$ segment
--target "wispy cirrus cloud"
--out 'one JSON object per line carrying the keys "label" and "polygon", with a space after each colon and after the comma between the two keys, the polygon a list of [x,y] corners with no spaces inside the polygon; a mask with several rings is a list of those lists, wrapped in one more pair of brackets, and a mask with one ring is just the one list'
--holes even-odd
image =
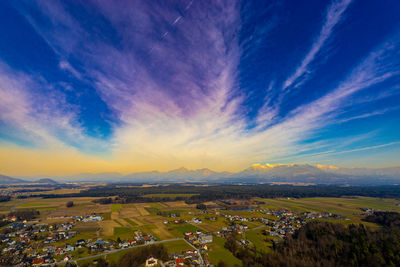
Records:
{"label": "wispy cirrus cloud", "polygon": [[46,82],[43,77],[34,77],[25,73],[13,70],[8,66],[0,62],[0,100],[0,121],[9,127],[2,129],[3,134],[13,139],[19,140],[30,146],[44,149],[48,148],[77,147],[88,153],[94,150],[101,149],[106,149],[106,145],[100,140],[96,140],[86,135],[86,134],[78,119],[78,112],[75,106],[67,103],[65,95]]}
{"label": "wispy cirrus cloud", "polygon": [[[222,1],[211,6],[200,2],[184,4],[179,8],[133,2],[126,6],[111,5],[107,2],[96,1],[94,5],[122,39],[119,47],[92,37],[63,8],[61,3],[42,3],[33,6],[49,21],[42,26],[30,13],[22,12],[37,31],[44,38],[60,57],[59,67],[78,77],[84,76],[90,80],[105,103],[117,114],[122,123],[121,127],[115,129],[112,142],[115,146],[114,154],[123,162],[146,155],[162,161],[174,152],[181,159],[190,154],[193,161],[199,154],[222,159],[223,155],[215,149],[211,149],[218,141],[223,136],[235,136],[240,132],[241,115],[237,113],[240,99],[234,96],[235,86],[235,74],[239,56],[236,33],[239,23],[238,5],[232,2]],[[80,75],[72,64],[65,59],[75,55],[74,61],[84,66],[85,73]],[[69,34],[80,33],[71,43],[64,37]],[[60,25],[64,31],[59,31]]]}
{"label": "wispy cirrus cloud", "polygon": [[[252,163],[294,157],[299,153],[313,155],[333,154],[338,144],[354,143],[350,137],[339,141],[325,140],[308,141],[326,127],[358,116],[339,117],[351,98],[355,104],[360,92],[399,76],[399,39],[396,35],[373,50],[344,77],[323,90],[329,92],[321,97],[290,107],[284,116],[280,115],[281,104],[286,104],[284,97],[292,86],[300,88],[316,66],[312,63],[319,61],[327,42],[335,37],[334,28],[342,21],[351,0],[334,1],[329,7],[321,27],[304,58],[297,65],[296,70],[288,75],[275,101],[271,96],[277,86],[275,80],[266,82],[267,95],[255,118],[255,125],[248,124],[246,107],[243,103],[251,92],[245,91],[238,82],[240,60],[246,51],[240,45],[240,41],[247,46],[259,41],[254,34],[247,40],[239,40],[239,34],[243,20],[251,17],[241,15],[241,4],[233,1],[221,1],[209,3],[201,1],[181,1],[162,3],[133,1],[120,5],[106,1],[94,1],[81,4],[82,14],[95,13],[96,24],[87,25],[79,19],[79,12],[71,12],[63,2],[27,2],[16,7],[37,33],[53,49],[58,61],[57,67],[76,83],[91,87],[93,94],[97,94],[117,119],[107,140],[100,140],[89,135],[81,120],[80,111],[86,108],[85,103],[69,103],[65,92],[55,90],[54,84],[42,77],[34,79],[28,73],[14,74],[3,66],[0,77],[1,93],[8,100],[0,104],[0,117],[18,130],[18,135],[44,147],[43,158],[49,157],[45,149],[57,147],[77,149],[66,158],[77,158],[95,170],[130,172],[134,170],[169,169],[184,165],[190,168],[207,167],[219,170],[238,170]],[[62,81],[68,92],[81,90],[79,85]],[[262,32],[267,35],[278,24],[274,22]],[[84,156],[96,154],[100,155],[98,160]],[[375,145],[377,149],[397,143],[389,142],[384,146]],[[364,118],[375,114],[366,112]],[[34,91],[38,86],[46,89]],[[347,149],[349,153],[358,149]],[[109,157],[101,157],[106,152]]]}
{"label": "wispy cirrus cloud", "polygon": [[339,120],[338,119],[338,123],[341,123],[350,121],[359,119],[363,119],[375,116],[382,115],[388,112],[393,111],[398,109],[398,107],[394,107],[390,108],[387,108],[381,109],[371,112],[366,113],[359,115],[354,116]]}
{"label": "wispy cirrus cloud", "polygon": [[310,68],[310,64],[314,61],[316,57],[323,47],[331,37],[335,27],[342,21],[345,12],[349,5],[351,4],[352,0],[345,0],[337,1],[335,0],[328,8],[326,13],[325,20],[320,31],[318,35],[315,39],[310,49],[306,55],[302,60],[300,64],[296,69],[295,72],[286,79],[283,84],[282,90],[286,90],[291,86],[297,87],[304,81],[311,72]]}
{"label": "wispy cirrus cloud", "polygon": [[[357,93],[393,78],[399,77],[400,73],[398,69],[400,62],[400,58],[398,48],[400,40],[396,34],[386,41],[365,57],[363,61],[351,71],[351,73],[332,90],[323,96],[307,104],[301,105],[292,111],[278,123],[267,129],[264,132],[258,133],[252,138],[253,146],[257,146],[265,140],[275,140],[260,150],[266,158],[278,157],[289,151],[299,150],[302,146],[302,141],[307,139],[324,127],[340,122],[336,118],[340,113],[340,107],[348,105],[345,101]],[[275,148],[279,147],[281,153],[270,153],[272,151],[280,151]],[[264,152],[269,152],[271,156]]]}

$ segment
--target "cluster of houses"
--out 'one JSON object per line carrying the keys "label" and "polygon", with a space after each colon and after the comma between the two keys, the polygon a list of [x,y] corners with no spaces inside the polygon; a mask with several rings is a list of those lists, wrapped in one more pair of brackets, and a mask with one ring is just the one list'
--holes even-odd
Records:
{"label": "cluster of houses", "polygon": [[260,219],[256,217],[253,217],[249,218],[238,215],[225,214],[221,213],[216,213],[219,215],[223,217],[229,221],[231,222],[238,221],[244,222],[253,221],[257,221]]}
{"label": "cluster of houses", "polygon": [[[204,254],[204,249],[197,250],[195,249],[187,249],[179,253],[174,253],[169,261],[163,263],[162,266],[170,267],[174,267],[193,266],[212,266],[208,260],[206,260],[203,262],[201,254],[205,255]],[[159,266],[160,261],[152,256],[149,256],[146,261],[144,265],[146,267],[150,267]]]}
{"label": "cluster of houses", "polygon": [[375,211],[374,209],[370,208],[362,208],[360,209],[364,212],[359,215],[372,215]]}
{"label": "cluster of houses", "polygon": [[[179,267],[188,266],[184,263],[190,264],[190,266],[200,266],[203,261],[202,258],[201,254],[204,253],[203,250],[187,249],[181,253],[176,253],[172,255],[172,260],[169,261],[165,263],[165,266],[170,267]],[[207,261],[206,264],[208,263]]]}
{"label": "cluster of houses", "polygon": [[220,230],[217,234],[220,236],[224,236],[228,234],[228,233],[235,232],[238,234],[241,234],[248,229],[248,226],[244,224],[233,224],[227,227],[222,227],[221,232]]}
{"label": "cluster of houses", "polygon": [[75,221],[56,224],[47,224],[31,223],[15,222],[14,218],[7,218],[11,224],[5,227],[0,236],[0,250],[2,254],[3,262],[7,262],[7,266],[15,266],[19,265],[24,266],[32,266],[53,265],[57,262],[64,261],[66,262],[72,259],[73,252],[82,249],[86,249],[93,253],[99,253],[117,248],[126,248],[141,244],[150,244],[157,240],[154,236],[145,234],[139,230],[135,231],[133,239],[118,242],[105,240],[96,237],[87,239],[80,239],[73,242],[65,242],[61,245],[59,241],[67,240],[73,238],[77,233],[73,228],[76,221],[84,221],[85,219],[94,220],[98,220],[97,216],[85,217],[73,217]]}
{"label": "cluster of houses", "polygon": [[12,196],[13,194],[14,193],[10,190],[0,190],[0,196]]}
{"label": "cluster of houses", "polygon": [[93,214],[89,215],[83,216],[72,216],[72,219],[76,220],[74,221],[90,222],[97,221],[101,221],[103,220],[102,216]]}
{"label": "cluster of houses", "polygon": [[[221,231],[217,234],[224,236],[229,233],[234,232],[241,234],[248,229],[248,226],[242,222],[252,222],[256,221],[260,222],[266,226],[265,230],[268,235],[282,238],[285,238],[293,234],[296,230],[305,225],[308,221],[316,219],[336,219],[349,220],[345,217],[327,212],[306,212],[298,213],[285,209],[277,210],[265,209],[252,210],[255,212],[259,212],[263,214],[277,218],[273,220],[261,217],[251,217],[249,218],[238,215],[225,214],[217,212],[216,214],[221,216],[231,222],[230,227],[222,227]],[[243,240],[243,243],[245,244],[247,240]]]}
{"label": "cluster of houses", "polygon": [[157,239],[157,238],[150,234],[145,234],[140,230],[138,230],[134,232],[134,236],[132,239],[128,239],[120,242],[118,245],[121,248],[128,248],[136,245],[147,244],[151,244],[158,240]]}
{"label": "cluster of houses", "polygon": [[213,241],[213,237],[211,233],[204,233],[198,230],[194,233],[190,231],[185,232],[184,235],[186,240],[188,241],[193,245],[197,247],[198,246],[200,246],[204,244],[210,243]]}
{"label": "cluster of houses", "polygon": [[299,213],[291,211],[290,211],[286,209],[275,210],[266,208],[264,209],[257,210],[263,214],[270,215],[278,218],[285,217],[303,217],[306,219],[310,220],[322,218],[323,219],[335,219],[348,220],[348,218],[342,216],[337,214],[333,214],[329,212],[305,212]]}
{"label": "cluster of houses", "polygon": [[275,236],[283,238],[287,237],[291,235],[298,229],[305,225],[308,221],[318,219],[341,219],[346,220],[348,219],[339,215],[326,212],[319,213],[317,212],[308,212],[296,213],[286,210],[279,211],[270,211],[266,213],[278,217],[279,219],[275,221],[270,219],[266,224],[266,233],[272,236]]}
{"label": "cluster of houses", "polygon": [[198,218],[192,218],[191,221],[192,223],[201,224],[202,222],[202,220]]}
{"label": "cluster of houses", "polygon": [[0,237],[1,241],[0,246],[2,254],[2,257],[13,265],[20,264],[35,265],[39,265],[51,263],[55,261],[53,255],[62,255],[64,251],[67,252],[72,250],[75,248],[70,246],[59,248],[48,245],[51,243],[72,238],[76,235],[76,231],[72,231],[74,224],[73,222],[68,222],[56,225],[40,224],[33,223],[31,224],[16,222],[11,218],[10,222],[13,222],[5,228]]}
{"label": "cluster of houses", "polygon": [[17,216],[13,215],[9,215],[5,217],[1,220],[3,221],[8,222],[14,222],[18,220]]}
{"label": "cluster of houses", "polygon": [[300,219],[296,217],[283,217],[276,221],[274,221],[270,220],[267,225],[266,230],[265,228],[266,233],[270,235],[271,236],[279,237],[283,239],[293,234],[296,230],[300,228],[308,222],[304,219]]}
{"label": "cluster of houses", "polygon": [[93,214],[89,214],[91,215],[79,216],[53,216],[47,217],[47,219],[52,220],[67,219],[71,219],[75,221],[76,222],[85,222],[102,221],[103,219],[103,217],[99,215]]}

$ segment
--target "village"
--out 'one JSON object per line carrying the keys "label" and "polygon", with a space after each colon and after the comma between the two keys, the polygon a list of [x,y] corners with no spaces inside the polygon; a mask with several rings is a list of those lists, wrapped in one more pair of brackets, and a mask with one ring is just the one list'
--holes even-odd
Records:
{"label": "village", "polygon": [[[278,242],[288,237],[311,220],[320,219],[328,219],[347,220],[349,219],[340,215],[324,212],[319,213],[317,212],[304,212],[300,213],[283,209],[279,210],[267,209],[259,209],[253,211],[263,214],[275,217],[274,220],[262,217],[245,217],[238,215],[231,215],[217,212],[217,215],[224,217],[232,224],[228,227],[222,227],[221,231],[216,234],[224,236],[232,232],[241,235],[247,230],[249,230],[248,226],[242,222],[252,222],[256,221],[260,222],[265,226],[261,226],[265,231],[266,235],[274,237],[280,237],[274,241]],[[242,240],[241,244],[247,244],[252,243],[247,240]]]}
{"label": "village", "polygon": [[247,233],[261,230],[262,236],[266,242],[280,242],[294,234],[296,230],[302,227],[312,220],[349,220],[344,216],[327,212],[300,212],[287,209],[275,209],[255,207],[250,207],[245,212],[233,209],[191,210],[187,214],[193,217],[178,218],[174,212],[168,214],[169,220],[164,219],[163,224],[167,226],[172,225],[178,225],[183,227],[207,224],[218,222],[223,224],[218,231],[208,231],[200,230],[183,232],[181,237],[170,240],[158,240],[156,236],[143,230],[138,229],[128,238],[122,238],[109,239],[99,235],[82,238],[79,232],[75,227],[77,223],[93,223],[102,222],[104,218],[97,214],[46,217],[52,219],[65,220],[61,223],[44,223],[36,218],[28,219],[16,216],[7,216],[2,219],[4,226],[0,234],[1,242],[0,247],[2,254],[1,258],[12,262],[12,266],[62,266],[68,263],[75,263],[84,258],[94,258],[99,256],[144,246],[177,240],[181,240],[185,242],[191,247],[169,255],[169,260],[163,262],[154,257],[149,257],[143,266],[216,266],[218,262],[211,262],[209,255],[210,247],[213,243],[215,238],[226,238],[233,233],[237,236],[237,243],[244,247],[252,249],[254,240],[248,238]]}

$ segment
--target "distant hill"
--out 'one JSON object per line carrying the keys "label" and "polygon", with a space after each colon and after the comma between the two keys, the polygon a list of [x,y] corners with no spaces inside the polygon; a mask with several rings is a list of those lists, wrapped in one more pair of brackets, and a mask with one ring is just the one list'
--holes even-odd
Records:
{"label": "distant hill", "polygon": [[[347,185],[383,185],[400,184],[400,167],[374,169],[370,168],[342,168],[333,166],[301,164],[255,164],[245,169],[235,173],[214,171],[206,168],[193,170],[181,168],[165,172],[156,171],[138,172],[125,175],[120,173],[113,172],[101,173],[84,173],[70,176],[58,177],[57,179],[63,181],[79,181],[125,183],[159,183],[188,182],[211,183],[280,183],[303,184],[324,184]],[[21,183],[39,183],[56,184],[57,182],[51,179],[42,179],[35,181],[26,181],[5,176],[2,180],[0,177],[0,184]]]}
{"label": "distant hill", "polygon": [[238,173],[232,175],[231,180],[245,182],[243,181],[258,183],[258,182],[275,183],[294,183],[329,184],[349,184],[353,185],[392,184],[400,184],[400,168],[394,168],[372,169],[365,168],[361,169],[349,168],[341,168],[333,166],[301,164],[267,164],[263,165],[259,164],[255,164],[250,167]]}
{"label": "distant hill", "polygon": [[0,184],[10,184],[23,183],[27,183],[29,182],[21,179],[13,178],[8,176],[2,175],[0,173]]}
{"label": "distant hill", "polygon": [[36,181],[34,181],[34,183],[38,183],[49,184],[57,184],[59,183],[53,180],[48,178],[43,178],[45,179],[40,179]]}
{"label": "distant hill", "polygon": [[3,175],[0,175],[0,185],[3,184],[14,184],[31,183],[50,184],[57,184],[59,183],[51,179],[46,178],[44,179],[40,179],[35,181],[31,181],[15,178]]}

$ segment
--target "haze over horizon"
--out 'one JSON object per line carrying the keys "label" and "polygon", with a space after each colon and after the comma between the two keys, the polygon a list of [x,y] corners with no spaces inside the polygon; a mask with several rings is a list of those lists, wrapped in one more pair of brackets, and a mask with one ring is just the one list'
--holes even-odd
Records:
{"label": "haze over horizon", "polygon": [[297,2],[243,1],[123,1],[116,3],[95,0],[80,2],[52,1],[1,1],[0,6],[0,34],[5,37],[0,42],[0,174],[12,176],[63,176],[85,173],[117,172],[125,174],[155,170],[166,172],[183,166],[191,170],[206,168],[217,171],[239,172],[255,164],[305,164],[346,168],[380,168],[400,166],[400,2],[393,0],[383,2],[375,1],[347,0]]}
{"label": "haze over horizon", "polygon": [[305,164],[262,164],[256,163],[238,171],[217,171],[207,168],[189,169],[183,166],[178,168],[162,171],[155,169],[143,171],[138,171],[123,173],[117,171],[109,172],[98,172],[94,171],[90,172],[75,173],[66,175],[50,175],[46,174],[32,175],[28,175],[14,176],[17,178],[37,179],[47,177],[56,179],[63,179],[67,182],[71,178],[76,178],[84,180],[89,178],[96,179],[100,178],[102,179],[108,180],[119,177],[132,178],[150,175],[158,175],[162,178],[163,174],[171,174],[171,179],[176,174],[189,178],[194,174],[198,178],[206,178],[210,176],[217,178],[227,178],[235,176],[236,177],[245,178],[243,175],[255,174],[260,175],[265,178],[268,178],[265,175],[271,172],[278,177],[281,176],[297,176],[300,168],[300,175],[315,174],[315,169],[321,172],[318,174],[334,174],[368,176],[373,176],[377,174],[394,178],[400,178],[400,166],[394,166],[382,168],[366,168],[352,167],[346,168],[330,165],[323,165],[319,164],[315,165]]}

